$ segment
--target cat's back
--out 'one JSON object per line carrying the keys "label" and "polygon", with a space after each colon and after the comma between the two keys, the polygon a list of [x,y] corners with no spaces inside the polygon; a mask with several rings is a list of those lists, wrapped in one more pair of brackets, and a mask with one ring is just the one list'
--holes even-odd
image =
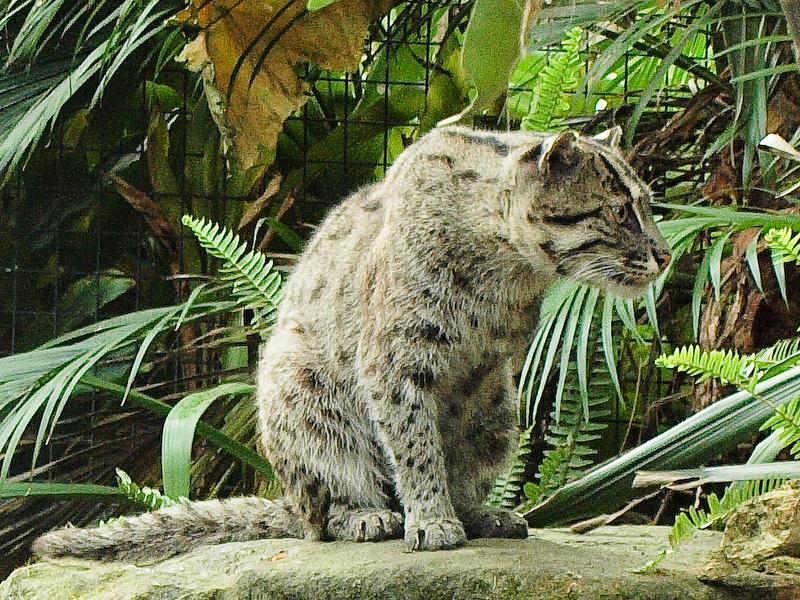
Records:
{"label": "cat's back", "polygon": [[300,257],[285,286],[284,295],[279,308],[277,328],[300,326],[308,337],[316,338],[327,343],[340,337],[352,327],[358,311],[354,285],[361,265],[384,221],[384,203],[378,192],[378,185],[370,185],[357,191],[332,210],[316,230]]}

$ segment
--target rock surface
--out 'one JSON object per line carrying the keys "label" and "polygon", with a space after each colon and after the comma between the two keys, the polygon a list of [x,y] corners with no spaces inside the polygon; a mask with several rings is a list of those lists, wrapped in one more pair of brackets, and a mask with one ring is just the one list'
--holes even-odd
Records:
{"label": "rock surface", "polygon": [[725,581],[729,584],[739,583],[746,586],[749,579],[756,577],[762,584],[768,577],[785,587],[798,590],[795,597],[800,598],[800,480],[789,482],[769,492],[744,502],[737,507],[727,521],[721,547],[710,554],[704,577]]}
{"label": "rock surface", "polygon": [[654,575],[635,572],[666,545],[667,528],[643,526],[605,527],[583,536],[564,530],[534,530],[528,540],[477,540],[458,550],[432,553],[405,553],[401,542],[365,543],[312,543],[299,540],[269,540],[202,547],[186,555],[150,565],[96,562],[61,559],[36,563],[17,569],[0,587],[0,599],[59,599],[121,600],[126,599],[239,599],[346,600],[396,599],[421,600],[522,600],[598,599],[673,600],[763,600],[789,597],[772,582],[747,581],[746,587],[702,583],[705,561],[710,551],[720,546],[721,534],[702,531],[695,540],[663,561]]}

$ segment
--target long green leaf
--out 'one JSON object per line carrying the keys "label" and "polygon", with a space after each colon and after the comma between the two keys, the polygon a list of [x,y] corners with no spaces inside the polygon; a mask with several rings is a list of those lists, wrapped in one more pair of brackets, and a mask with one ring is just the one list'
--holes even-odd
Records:
{"label": "long green leaf", "polygon": [[[589,338],[591,333],[597,301],[599,296],[599,289],[592,288],[584,305],[581,317],[581,326],[576,355],[576,365],[584,418],[588,423],[589,413],[589,398],[588,391],[587,362],[588,351],[590,342]],[[593,339],[591,343],[595,343]]]}
{"label": "long green leaf", "polygon": [[0,484],[0,499],[5,499],[25,497],[65,497],[69,498],[86,497],[96,500],[106,499],[117,500],[124,494],[118,487],[114,487],[94,484],[84,484],[41,482],[30,482],[14,483],[6,482]]}
{"label": "long green leaf", "polygon": [[548,348],[540,375],[539,385],[534,403],[532,408],[528,413],[532,423],[538,410],[538,407],[544,393],[546,387],[547,379],[550,373],[555,355],[561,341],[561,335],[570,312],[570,308],[575,300],[577,294],[571,294],[566,301],[562,304],[552,330],[552,334],[549,339]]}
{"label": "long green leaf", "polygon": [[569,359],[573,349],[576,331],[580,319],[582,315],[583,302],[587,292],[587,287],[581,286],[578,291],[570,310],[566,329],[561,341],[560,371],[555,394],[554,404],[555,420],[559,423],[561,411],[561,403],[567,376],[569,369]]}
{"label": "long green leaf", "polygon": [[606,294],[603,306],[601,330],[601,336],[603,351],[610,376],[620,402],[624,404],[624,400],[617,372],[617,365],[614,353],[614,349],[612,328],[613,320],[614,300],[613,296]]}
{"label": "long green leaf", "polygon": [[182,497],[188,498],[190,494],[190,479],[191,453],[196,427],[202,415],[213,402],[222,397],[238,396],[253,393],[255,389],[254,385],[237,382],[231,382],[188,395],[175,405],[169,413],[165,422],[162,434],[162,467],[164,494],[174,499]]}
{"label": "long green leaf", "polygon": [[709,265],[711,257],[711,252],[706,252],[696,273],[693,287],[691,309],[693,333],[695,341],[699,335],[699,325],[702,300],[706,282],[709,274]]}
{"label": "long green leaf", "polygon": [[552,525],[606,511],[612,511],[640,493],[630,488],[636,471],[686,468],[705,463],[749,440],[772,413],[772,407],[788,402],[800,393],[800,367],[796,367],[758,384],[756,391],[764,401],[758,400],[745,392],[739,392],[720,400],[681,423],[638,447],[596,468],[580,479],[566,485],[544,502],[527,512],[525,516],[532,526]]}
{"label": "long green leaf", "polygon": [[[204,422],[200,421],[196,426],[196,434],[206,439],[229,454],[258,471],[268,478],[273,478],[272,468],[264,458],[252,449],[231,438],[221,431]],[[132,389],[128,396],[130,400],[145,409],[165,417],[169,414],[173,406]],[[95,377],[85,376],[81,382],[93,388],[111,393],[120,398],[125,394],[125,387]]]}
{"label": "long green leaf", "polygon": [[745,254],[747,264],[755,282],[758,290],[763,294],[764,293],[758,258],[758,248],[757,248],[759,236],[757,233],[748,244]]}

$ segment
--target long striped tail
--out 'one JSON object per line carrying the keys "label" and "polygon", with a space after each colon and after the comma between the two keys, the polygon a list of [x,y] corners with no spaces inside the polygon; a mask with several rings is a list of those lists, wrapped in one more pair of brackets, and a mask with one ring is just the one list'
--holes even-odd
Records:
{"label": "long striped tail", "polygon": [[269,538],[303,538],[303,529],[299,520],[291,513],[282,500],[268,500],[256,497],[240,497],[221,500],[184,502],[134,517],[127,517],[99,527],[83,528],[68,527],[47,533],[35,540],[32,547],[34,554],[40,557],[62,557],[67,556],[108,561],[153,561],[184,553],[200,545]]}

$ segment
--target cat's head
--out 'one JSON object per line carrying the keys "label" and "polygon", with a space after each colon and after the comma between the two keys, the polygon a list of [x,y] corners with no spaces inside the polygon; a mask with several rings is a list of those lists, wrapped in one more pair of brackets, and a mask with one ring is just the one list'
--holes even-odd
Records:
{"label": "cat's head", "polygon": [[560,133],[533,140],[530,146],[520,148],[508,156],[511,179],[509,207],[511,241],[519,251],[540,268],[552,273],[629,296],[641,296],[649,283],[661,273],[670,261],[670,248],[653,221],[650,206],[652,191],[635,173],[617,148],[622,130],[615,128],[594,137],[581,136],[573,132]]}

